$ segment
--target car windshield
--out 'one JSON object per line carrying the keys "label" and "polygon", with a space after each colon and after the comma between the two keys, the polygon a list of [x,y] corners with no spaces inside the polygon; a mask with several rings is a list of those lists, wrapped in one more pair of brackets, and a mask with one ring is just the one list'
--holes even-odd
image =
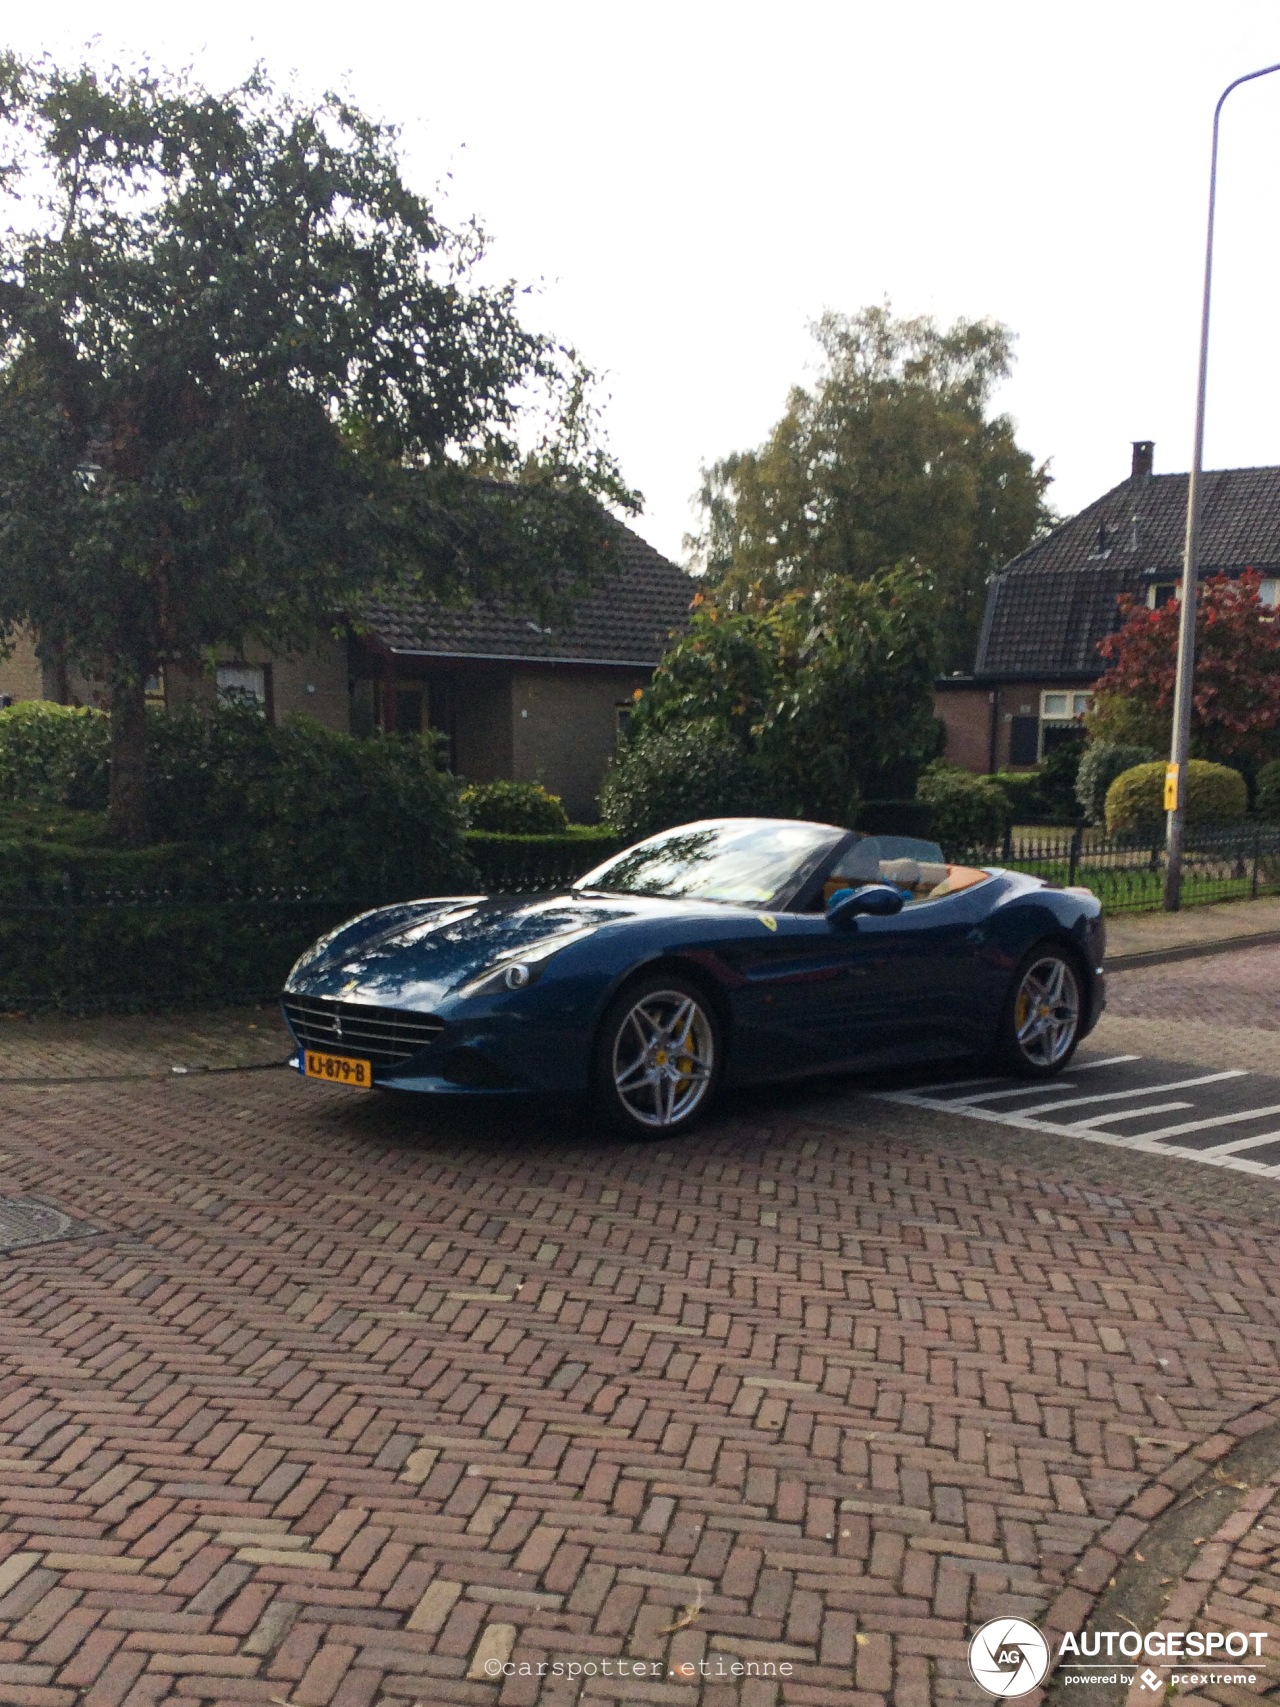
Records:
{"label": "car windshield", "polygon": [[764,907],[790,894],[845,837],[845,831],[811,823],[743,819],[700,822],[664,832],[622,852],[579,880],[579,889],[683,899],[695,899]]}

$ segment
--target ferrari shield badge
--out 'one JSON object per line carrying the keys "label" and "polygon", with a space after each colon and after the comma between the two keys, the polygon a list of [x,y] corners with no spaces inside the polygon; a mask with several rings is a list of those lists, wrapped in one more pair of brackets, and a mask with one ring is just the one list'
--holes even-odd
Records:
{"label": "ferrari shield badge", "polygon": [[775,917],[770,914],[761,914],[761,921],[766,928],[771,931],[776,931],[777,927],[777,922]]}

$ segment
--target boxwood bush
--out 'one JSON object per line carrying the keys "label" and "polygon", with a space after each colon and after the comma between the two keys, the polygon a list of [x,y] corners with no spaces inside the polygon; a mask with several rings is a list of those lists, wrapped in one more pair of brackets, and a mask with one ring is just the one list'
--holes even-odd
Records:
{"label": "boxwood bush", "polygon": [[917,786],[917,797],[932,807],[934,837],[949,852],[990,849],[1000,845],[1009,816],[1008,796],[991,777],[977,775],[938,759],[925,769]]}
{"label": "boxwood bush", "polygon": [[1086,818],[1093,824],[1104,821],[1107,793],[1115,779],[1129,769],[1155,761],[1158,755],[1151,748],[1132,744],[1100,741],[1088,744],[1081,761],[1076,781],[1077,800]]}
{"label": "boxwood bush", "polygon": [[[1108,833],[1119,835],[1158,829],[1164,816],[1163,802],[1165,767],[1163,760],[1133,766],[1116,777],[1108,789],[1105,801],[1105,816]],[[1244,777],[1235,769],[1195,758],[1187,763],[1185,782],[1187,823],[1225,823],[1243,819],[1248,809],[1248,792]]]}
{"label": "boxwood bush", "polygon": [[568,819],[560,797],[550,794],[541,784],[497,780],[482,784],[466,783],[461,790],[461,805],[469,826],[474,830],[513,835],[554,835],[568,828]]}

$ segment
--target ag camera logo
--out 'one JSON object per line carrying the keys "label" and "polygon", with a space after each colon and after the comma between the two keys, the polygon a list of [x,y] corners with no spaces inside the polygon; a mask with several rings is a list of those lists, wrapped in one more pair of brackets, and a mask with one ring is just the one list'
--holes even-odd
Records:
{"label": "ag camera logo", "polygon": [[1005,1617],[989,1621],[977,1630],[969,1643],[968,1662],[973,1681],[994,1697],[1013,1698],[1027,1695],[1042,1682],[1049,1668],[1050,1652],[1048,1641],[1038,1627],[1022,1619]]}

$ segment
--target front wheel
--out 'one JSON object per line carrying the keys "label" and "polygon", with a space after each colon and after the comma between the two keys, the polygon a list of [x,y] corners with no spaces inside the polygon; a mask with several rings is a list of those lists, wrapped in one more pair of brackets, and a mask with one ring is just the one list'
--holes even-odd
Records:
{"label": "front wheel", "polygon": [[689,1129],[711,1106],[723,1070],[722,1031],[710,1002],[696,984],[676,974],[658,974],[629,985],[613,1002],[603,1020],[597,1040],[595,1064],[595,1098],[597,1109],[615,1128],[632,1136],[653,1139],[676,1135]]}
{"label": "front wheel", "polygon": [[1041,943],[1025,956],[1014,976],[1002,1016],[995,1049],[1001,1065],[1018,1076],[1035,1079],[1052,1077],[1068,1064],[1079,1040],[1083,1004],[1079,972],[1071,953],[1050,943]]}

